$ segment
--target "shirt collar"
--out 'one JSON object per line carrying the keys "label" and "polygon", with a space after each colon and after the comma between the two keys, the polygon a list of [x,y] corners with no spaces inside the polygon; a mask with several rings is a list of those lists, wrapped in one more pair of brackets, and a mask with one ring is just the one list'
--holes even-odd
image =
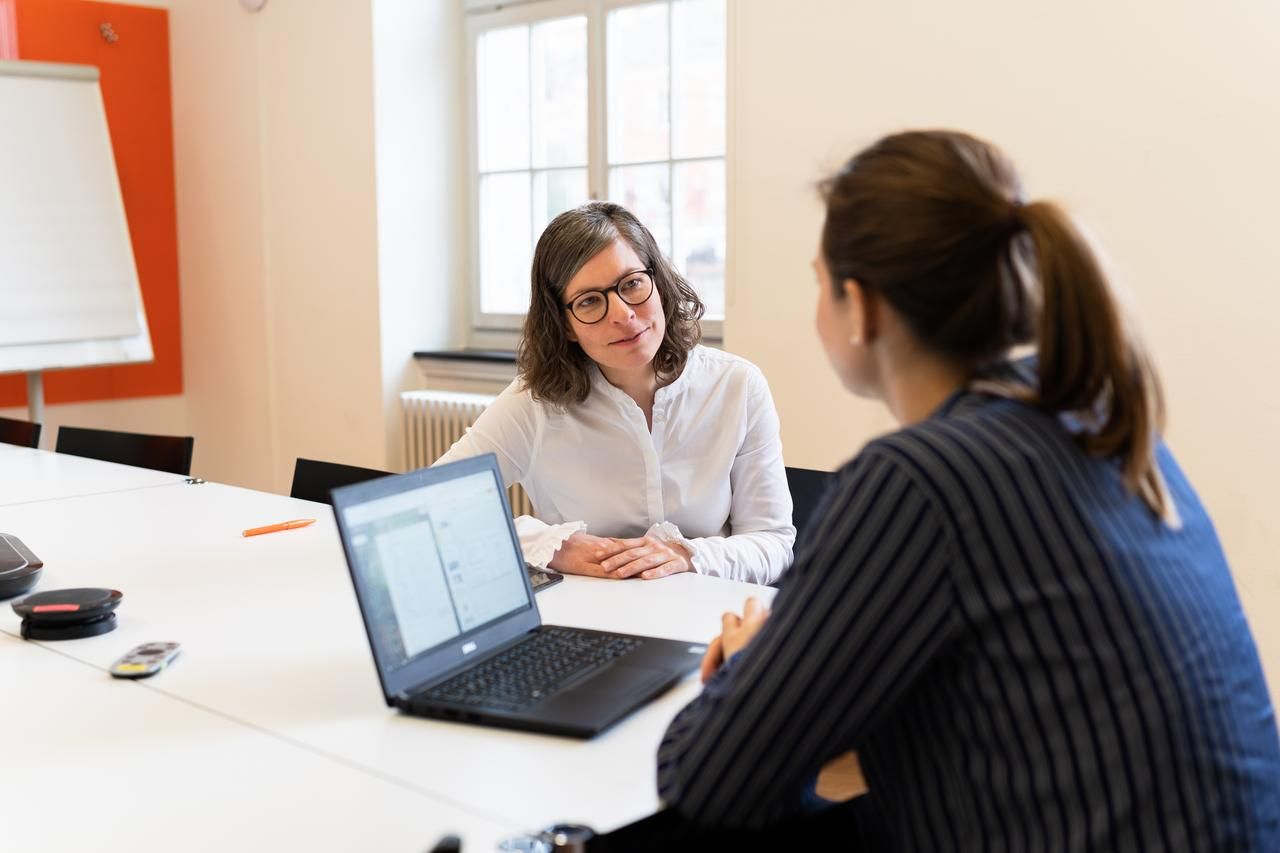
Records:
{"label": "shirt collar", "polygon": [[[677,392],[689,381],[688,378],[696,369],[694,360],[701,361],[701,346],[695,346],[691,352],[680,375],[666,385],[657,389],[655,396],[655,402],[670,396]],[[598,391],[618,403],[628,403],[632,400],[625,392],[611,384],[604,376],[598,365],[594,361],[590,364],[592,387],[592,392]]]}

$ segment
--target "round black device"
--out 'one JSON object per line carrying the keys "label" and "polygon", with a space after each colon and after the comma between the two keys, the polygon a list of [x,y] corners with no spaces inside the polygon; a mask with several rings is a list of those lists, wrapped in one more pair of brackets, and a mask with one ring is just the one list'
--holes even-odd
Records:
{"label": "round black device", "polygon": [[42,570],[42,563],[16,536],[0,533],[0,600],[7,599],[25,593],[33,587],[39,578]]}
{"label": "round black device", "polygon": [[122,599],[122,593],[116,590],[96,588],[74,588],[36,593],[13,603],[11,608],[22,618],[21,634],[24,639],[37,640],[61,640],[85,638],[107,633],[115,628],[116,622],[114,611]]}

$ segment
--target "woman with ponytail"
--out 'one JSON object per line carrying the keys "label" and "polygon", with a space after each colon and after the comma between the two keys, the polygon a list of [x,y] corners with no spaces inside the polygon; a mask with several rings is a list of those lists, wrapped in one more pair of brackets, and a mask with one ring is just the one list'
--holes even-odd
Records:
{"label": "woman with ponytail", "polygon": [[858,154],[820,187],[827,213],[814,265],[818,286],[817,329],[832,367],[850,392],[885,403],[902,428],[868,444],[845,466],[769,615],[752,601],[742,617],[730,613],[704,664],[705,691],[672,722],[658,754],[659,793],[687,826],[751,830],[780,825],[797,845],[809,823],[795,821],[809,782],[831,759],[856,750],[870,793],[819,813],[827,831],[841,826],[845,849],[1280,851],[1280,741],[1259,659],[1212,523],[1161,439],[1162,401],[1157,373],[1093,254],[1066,214],[1053,203],[1025,200],[1012,165],[993,145],[956,132],[911,132],[888,137]]}

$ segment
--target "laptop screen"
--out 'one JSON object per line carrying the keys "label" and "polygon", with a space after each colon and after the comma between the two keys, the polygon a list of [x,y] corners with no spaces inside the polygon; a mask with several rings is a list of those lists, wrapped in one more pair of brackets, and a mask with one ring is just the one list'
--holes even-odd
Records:
{"label": "laptop screen", "polygon": [[494,470],[486,469],[431,483],[342,508],[344,526],[365,593],[366,621],[387,671],[397,670],[435,647],[483,628],[514,612],[532,606],[522,558],[510,532],[505,503]]}

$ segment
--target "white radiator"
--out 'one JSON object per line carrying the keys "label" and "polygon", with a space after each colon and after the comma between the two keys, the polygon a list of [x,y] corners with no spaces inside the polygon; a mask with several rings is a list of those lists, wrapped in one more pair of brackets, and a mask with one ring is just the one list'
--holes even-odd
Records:
{"label": "white radiator", "polygon": [[[429,466],[448,450],[452,445],[495,399],[494,395],[448,391],[426,390],[402,392],[400,396],[404,417],[405,461],[408,470]],[[534,515],[533,508],[524,490],[517,484],[508,489],[513,515]]]}

